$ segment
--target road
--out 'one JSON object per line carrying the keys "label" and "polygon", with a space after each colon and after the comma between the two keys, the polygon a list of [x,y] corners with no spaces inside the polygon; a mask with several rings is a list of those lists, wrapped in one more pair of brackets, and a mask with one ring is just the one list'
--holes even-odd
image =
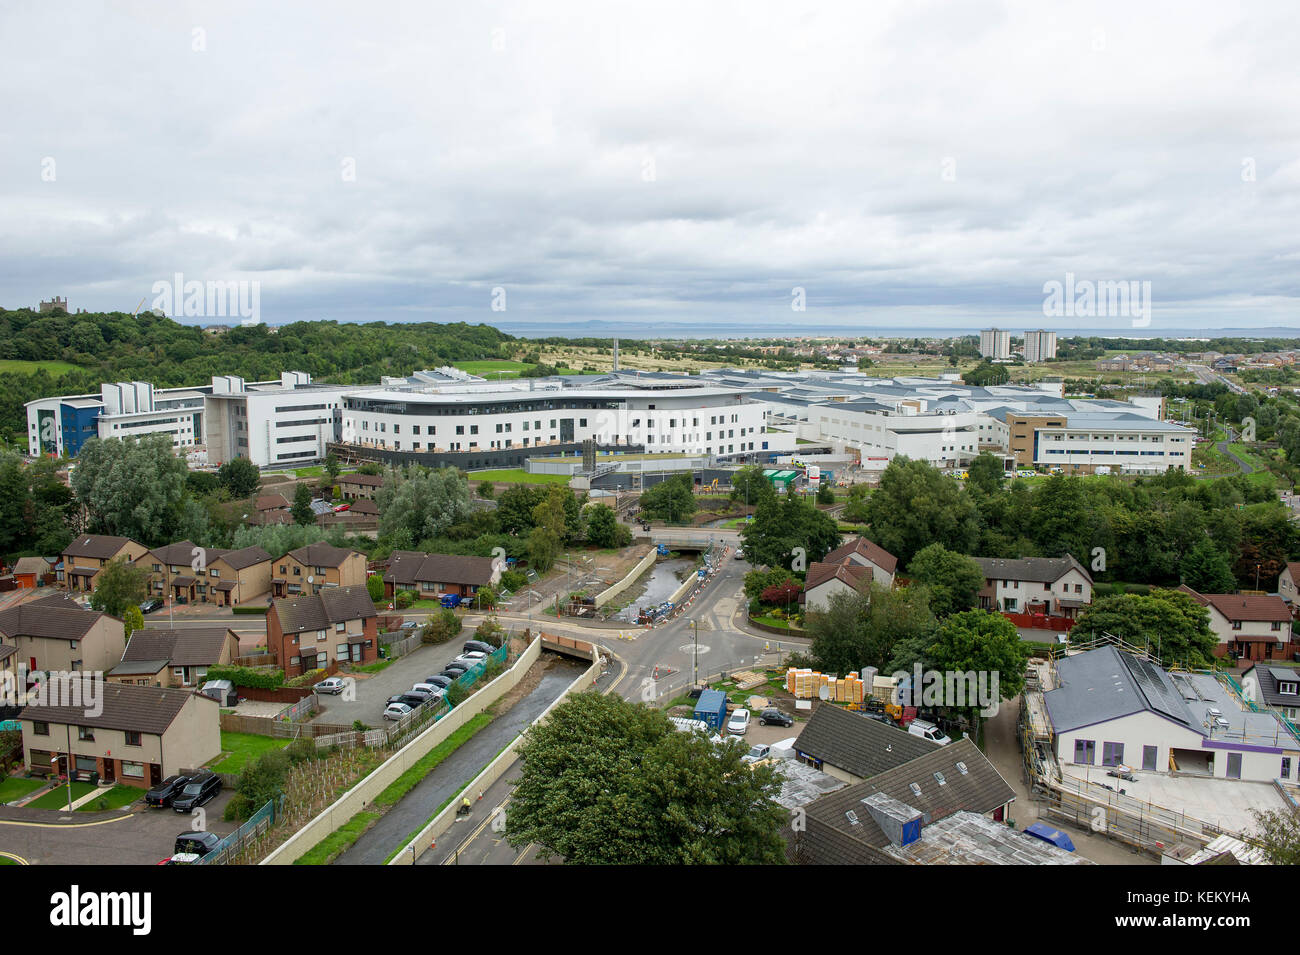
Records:
{"label": "road", "polygon": [[[753,665],[769,645],[776,650],[778,638],[747,629],[746,603],[743,594],[743,577],[752,565],[728,556],[717,574],[685,614],[654,629],[626,631],[624,639],[603,639],[610,631],[587,630],[588,638],[601,642],[615,655],[618,667],[611,667],[597,688],[633,701],[662,702],[685,693],[692,682],[692,652],[698,653],[698,674],[703,677]],[[508,812],[512,780],[518,776],[514,766],[476,802],[470,820],[456,824],[442,837],[436,850],[425,852],[418,864],[534,864],[540,862],[535,845],[519,851],[509,847],[500,828],[501,813]],[[806,645],[797,640],[781,644],[785,648]],[[693,643],[693,623],[698,625],[698,643]],[[549,621],[544,628],[554,629]]]}
{"label": "road", "polygon": [[1243,474],[1248,474],[1253,473],[1256,469],[1251,465],[1239,458],[1230,450],[1229,445],[1236,437],[1234,432],[1231,427],[1226,427],[1227,439],[1216,444],[1217,450],[1223,455],[1237,464]]}

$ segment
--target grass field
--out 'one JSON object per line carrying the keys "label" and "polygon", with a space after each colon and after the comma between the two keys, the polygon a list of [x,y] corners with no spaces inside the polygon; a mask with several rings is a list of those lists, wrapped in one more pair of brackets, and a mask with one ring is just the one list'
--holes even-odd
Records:
{"label": "grass field", "polygon": [[[68,787],[66,783],[28,804],[27,808],[34,808],[50,810],[66,809],[68,802]],[[84,782],[72,782],[72,801],[74,802],[92,792],[96,787]]]}
{"label": "grass field", "polygon": [[210,767],[217,773],[239,773],[245,765],[269,750],[286,747],[291,740],[257,735],[222,731],[221,738],[223,756]]}
{"label": "grass field", "polygon": [[0,804],[16,801],[45,785],[45,781],[37,778],[28,778],[17,776],[12,776],[0,781]]}
{"label": "grass field", "polygon": [[519,377],[520,373],[536,366],[529,363],[507,360],[456,361],[452,366],[471,374],[491,379],[500,378],[514,378]]}
{"label": "grass field", "polygon": [[119,784],[105,790],[101,798],[106,802],[106,806],[99,806],[100,799],[94,799],[80,807],[77,811],[88,812],[103,811],[107,809],[121,809],[144,797],[144,791],[137,787]]}
{"label": "grass field", "polygon": [[53,376],[59,376],[71,371],[78,370],[79,366],[67,362],[55,360],[41,361],[11,360],[0,360],[0,373],[23,373],[30,374],[42,369]]}
{"label": "grass field", "polygon": [[557,484],[567,485],[569,478],[563,475],[543,474],[531,474],[521,469],[503,469],[468,472],[468,479],[475,484],[484,481],[496,483],[524,483]]}

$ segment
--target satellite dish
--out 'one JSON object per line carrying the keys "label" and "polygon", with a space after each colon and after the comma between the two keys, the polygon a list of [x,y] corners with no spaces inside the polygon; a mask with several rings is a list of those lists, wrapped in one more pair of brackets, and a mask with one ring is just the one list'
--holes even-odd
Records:
{"label": "satellite dish", "polygon": [[829,700],[830,692],[828,686],[821,686],[819,689],[819,699],[823,701]]}
{"label": "satellite dish", "polygon": [[314,583],[314,578],[311,574],[307,578],[307,582],[310,584]]}

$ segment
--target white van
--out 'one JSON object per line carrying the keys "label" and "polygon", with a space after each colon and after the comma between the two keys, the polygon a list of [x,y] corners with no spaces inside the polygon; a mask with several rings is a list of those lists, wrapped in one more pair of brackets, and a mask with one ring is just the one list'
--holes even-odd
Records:
{"label": "white van", "polygon": [[669,717],[670,723],[672,723],[675,729],[680,732],[700,732],[706,735],[710,734],[708,724],[701,720],[678,717]]}
{"label": "white van", "polygon": [[952,740],[934,724],[927,721],[917,719],[912,721],[908,727],[908,733],[946,746]]}

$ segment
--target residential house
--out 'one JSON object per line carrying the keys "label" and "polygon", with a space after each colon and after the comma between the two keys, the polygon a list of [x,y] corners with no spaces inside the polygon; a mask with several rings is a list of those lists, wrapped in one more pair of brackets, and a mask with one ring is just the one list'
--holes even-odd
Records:
{"label": "residential house", "polygon": [[849,564],[870,568],[873,582],[885,588],[892,588],[898,561],[896,557],[866,538],[858,537],[829,552],[820,561],[827,564]]}
{"label": "residential house", "polygon": [[1300,739],[1271,712],[1245,708],[1237,695],[1210,673],[1170,672],[1149,659],[1107,646],[1061,658],[1055,665],[1056,686],[1042,694],[1057,759],[1065,775],[1082,779],[1102,768],[1125,765],[1139,771],[1270,782],[1278,778],[1293,783],[1300,779]]}
{"label": "residential house", "polygon": [[1248,698],[1273,710],[1293,723],[1300,719],[1300,671],[1287,667],[1254,664],[1244,671],[1241,678],[1241,684]]}
{"label": "residential house", "polygon": [[1012,613],[1044,614],[1074,620],[1092,601],[1093,582],[1088,570],[1071,555],[1057,558],[1032,558],[1014,559],[973,557],[980,566],[985,579],[984,587],[979,591],[979,606],[983,609]]}
{"label": "residential house", "polygon": [[61,563],[62,567],[56,574],[59,585],[72,592],[90,594],[96,587],[99,574],[112,560],[122,559],[133,562],[144,556],[149,549],[129,538],[104,535],[79,535],[63,551]]}
{"label": "residential house", "polygon": [[397,590],[415,591],[422,598],[431,598],[443,593],[473,597],[480,587],[497,585],[500,578],[500,569],[491,558],[424,553],[412,551],[395,551],[390,557],[387,571],[383,577],[386,596],[391,599]]}
{"label": "residential house", "polygon": [[368,499],[374,499],[376,493],[383,485],[383,476],[355,473],[339,475],[336,482],[340,496],[345,500]]}
{"label": "residential house", "polygon": [[[199,767],[221,753],[219,703],[192,691],[114,683],[98,683],[96,687],[75,686],[75,678],[58,700],[30,702],[21,713],[25,765],[28,771],[37,774],[74,772],[80,777],[95,772],[102,782],[121,783],[147,788],[156,785],[168,776]],[[102,705],[87,707],[80,701],[91,698],[97,692]]]}
{"label": "residential house", "polygon": [[868,566],[847,561],[842,563],[813,562],[808,568],[801,600],[806,610],[823,612],[828,609],[831,596],[836,594],[864,592],[869,586],[873,576],[873,569]]}
{"label": "residential house", "polygon": [[277,493],[256,496],[254,505],[253,523],[257,525],[277,525],[294,523],[291,513],[291,503],[284,495]]}
{"label": "residential house", "polygon": [[313,669],[326,669],[330,664],[348,662],[361,665],[378,659],[377,615],[365,585],[331,587],[314,594],[273,599],[267,615],[268,650],[275,654],[287,676],[296,676]]}
{"label": "residential house", "polygon": [[273,561],[271,588],[274,597],[294,596],[300,594],[315,594],[326,588],[365,585],[367,577],[367,563],[364,555],[355,551],[319,542],[296,549]]}
{"label": "residential house", "polygon": [[256,599],[266,597],[270,595],[273,562],[269,554],[260,547],[252,546],[236,550],[225,551],[208,563],[209,583],[208,600],[218,606],[231,607]]}
{"label": "residential house", "polygon": [[170,600],[178,604],[208,601],[211,581],[208,566],[226,552],[220,549],[202,548],[187,539],[150,550],[142,562],[149,573],[149,592],[151,596]]}
{"label": "residential house", "polygon": [[798,759],[846,782],[855,783],[887,771],[938,748],[938,744],[908,733],[888,724],[828,703],[819,703],[794,744]]}
{"label": "residential house", "polygon": [[106,674],[107,681],[149,686],[178,687],[194,687],[202,684],[210,667],[230,664],[239,654],[239,639],[232,629],[221,627],[203,627],[183,630],[145,628],[133,632],[120,662]]}
{"label": "residential house", "polygon": [[13,658],[16,667],[24,667],[28,672],[61,671],[107,671],[119,662],[127,645],[122,621],[104,613],[83,609],[66,594],[57,593],[49,596],[25,602],[0,611],[0,643],[14,648]]}
{"label": "residential house", "polygon": [[964,739],[940,748],[932,744],[926,752],[900,761],[862,781],[823,796],[803,807],[802,826],[786,829],[789,858],[798,864],[1080,864],[1080,860],[1069,852],[1015,831],[1004,823],[1016,793],[971,739]]}
{"label": "residential house", "polygon": [[1293,616],[1300,615],[1300,603],[1297,599],[1300,595],[1300,562],[1288,562],[1278,578],[1278,593],[1291,609]]}
{"label": "residential house", "polygon": [[1280,595],[1201,594],[1183,585],[1180,590],[1190,595],[1209,610],[1209,626],[1219,640],[1214,654],[1256,661],[1287,658],[1291,651],[1291,610]]}

